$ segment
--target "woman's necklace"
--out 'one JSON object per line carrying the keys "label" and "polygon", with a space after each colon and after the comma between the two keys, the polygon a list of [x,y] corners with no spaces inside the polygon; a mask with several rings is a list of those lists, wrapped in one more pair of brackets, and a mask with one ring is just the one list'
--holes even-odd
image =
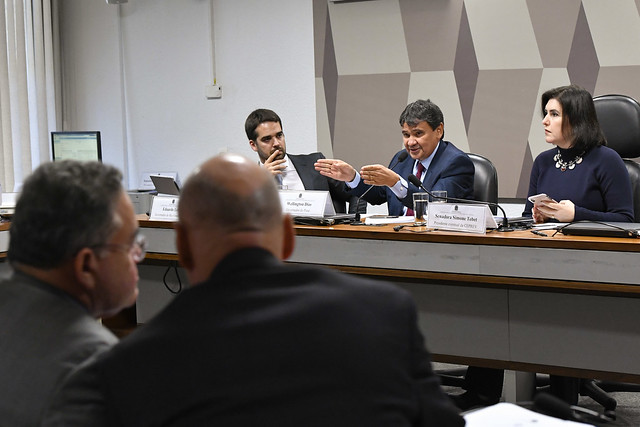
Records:
{"label": "woman's necklace", "polygon": [[576,165],[582,163],[582,157],[585,153],[584,151],[569,162],[565,162],[562,158],[559,148],[558,151],[555,155],[554,158],[555,163],[555,167],[561,169],[562,173],[568,169],[571,170],[575,168]]}

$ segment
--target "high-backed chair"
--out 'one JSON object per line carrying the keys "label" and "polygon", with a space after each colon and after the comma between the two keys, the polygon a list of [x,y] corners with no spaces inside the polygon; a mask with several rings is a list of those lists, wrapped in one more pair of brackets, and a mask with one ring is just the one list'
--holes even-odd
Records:
{"label": "high-backed chair", "polygon": [[640,104],[634,99],[625,95],[602,95],[594,98],[595,109],[602,130],[607,140],[607,145],[616,151],[623,158],[629,174],[632,187],[635,222],[640,222],[640,164],[630,159],[640,157]]}
{"label": "high-backed chair", "polygon": [[[640,164],[628,158],[640,158],[640,104],[633,98],[623,95],[605,95],[594,97],[594,104],[599,123],[607,142],[607,146],[616,151],[623,159],[631,181],[635,222],[640,222]],[[636,392],[640,391],[640,385],[587,379],[576,379],[573,385],[569,385],[566,390],[556,390],[561,392],[566,391],[565,400],[575,399],[576,393],[590,397],[599,403],[612,415],[618,403],[606,392],[619,391],[629,391]],[[546,382],[546,378],[538,378]]]}
{"label": "high-backed chair", "polygon": [[[496,168],[490,160],[478,154],[466,153],[472,161],[475,167],[474,180],[474,200],[488,202],[496,204],[498,203],[498,180]],[[495,206],[491,206],[491,210],[494,215],[497,214],[497,209]]]}
{"label": "high-backed chair", "polygon": [[[640,222],[640,164],[630,158],[640,158],[640,103],[633,98],[625,95],[613,95],[594,96],[594,104],[599,123],[607,141],[607,146],[618,152],[623,159],[631,181],[635,222]],[[615,402],[606,392],[617,391],[627,391],[640,392],[640,385],[614,382],[583,380],[581,386],[581,393],[584,392],[605,406],[600,400],[607,402],[612,405],[611,399]]]}

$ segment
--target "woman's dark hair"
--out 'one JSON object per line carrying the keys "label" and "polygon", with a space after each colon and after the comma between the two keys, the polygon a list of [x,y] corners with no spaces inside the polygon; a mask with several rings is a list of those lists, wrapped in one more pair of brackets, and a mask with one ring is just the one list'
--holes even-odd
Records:
{"label": "woman's dark hair", "polygon": [[587,90],[575,85],[569,85],[555,88],[547,91],[541,96],[541,108],[543,118],[546,114],[546,106],[549,100],[554,99],[558,101],[562,108],[562,134],[567,141],[571,141],[573,147],[580,151],[588,151],[597,146],[606,145],[606,140],[601,130],[597,117],[592,96]]}

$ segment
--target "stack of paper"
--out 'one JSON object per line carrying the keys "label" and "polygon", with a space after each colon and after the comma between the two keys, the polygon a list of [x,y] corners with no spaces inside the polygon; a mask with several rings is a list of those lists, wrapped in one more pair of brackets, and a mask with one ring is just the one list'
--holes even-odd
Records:
{"label": "stack of paper", "polygon": [[466,427],[556,427],[589,426],[591,425],[571,421],[563,420],[534,412],[510,403],[498,403],[498,404],[468,413],[464,417],[466,421]]}

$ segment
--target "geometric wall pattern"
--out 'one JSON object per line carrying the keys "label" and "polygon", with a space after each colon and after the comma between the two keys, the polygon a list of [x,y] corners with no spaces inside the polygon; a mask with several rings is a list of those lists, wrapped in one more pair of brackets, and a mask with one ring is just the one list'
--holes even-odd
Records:
{"label": "geometric wall pattern", "polygon": [[402,145],[398,118],[406,104],[420,98],[429,98],[442,108],[445,118],[445,138],[464,151],[477,153],[489,158],[498,170],[500,198],[521,198],[526,196],[532,162],[536,155],[552,147],[545,142],[541,122],[540,95],[549,88],[572,83],[582,86],[594,95],[620,92],[640,100],[640,0],[406,0],[340,1],[314,0],[314,28],[319,147],[326,155],[342,159],[357,167],[374,163],[388,164],[391,157]]}

